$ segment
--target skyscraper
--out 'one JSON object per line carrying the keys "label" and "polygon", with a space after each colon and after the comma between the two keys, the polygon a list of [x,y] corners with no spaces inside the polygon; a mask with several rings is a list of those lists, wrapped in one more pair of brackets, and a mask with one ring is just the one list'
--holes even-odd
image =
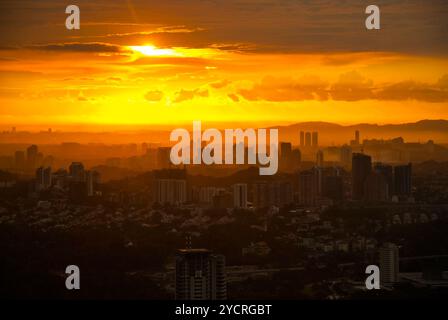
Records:
{"label": "skyscraper", "polygon": [[225,300],[227,296],[226,280],[225,273],[225,256],[214,254],[209,250],[205,249],[179,249],[176,255],[175,287],[175,300]]}
{"label": "skyscraper", "polygon": [[52,184],[52,172],[51,167],[43,168],[45,167],[39,167],[36,171],[35,178],[36,176],[36,187],[40,190],[49,188]]}
{"label": "skyscraper", "polygon": [[72,162],[72,163],[69,167],[69,172],[72,179],[72,181],[79,182],[85,181],[85,173],[83,164],[80,162]]}
{"label": "skyscraper", "polygon": [[305,147],[311,147],[311,134],[310,132],[306,132],[305,135]]}
{"label": "skyscraper", "polygon": [[280,145],[280,167],[284,169],[286,168],[288,169],[291,167],[292,163],[292,147],[291,143],[287,142],[281,142]]}
{"label": "skyscraper", "polygon": [[300,147],[304,147],[305,145],[305,135],[304,131],[301,131],[300,134]]}
{"label": "skyscraper", "polygon": [[347,145],[345,145],[341,147],[340,152],[340,162],[343,167],[347,169],[349,169],[351,168],[352,160],[352,148]]}
{"label": "skyscraper", "polygon": [[265,207],[272,206],[282,207],[293,202],[293,189],[291,183],[286,181],[282,181],[268,182],[264,181],[262,182],[258,182],[253,185],[253,203],[257,208],[261,208]]}
{"label": "skyscraper", "polygon": [[393,182],[393,169],[391,165],[388,165],[380,163],[376,163],[374,166],[374,171],[377,173],[381,174],[386,180],[388,190],[387,195],[387,199],[391,199],[393,192],[394,187]]}
{"label": "skyscraper", "polygon": [[322,168],[324,163],[324,154],[322,150],[318,150],[316,154],[316,166]]}
{"label": "skyscraper", "polygon": [[318,197],[319,189],[319,172],[316,167],[309,170],[303,171],[299,173],[299,204],[307,206],[311,206],[315,205]]}
{"label": "skyscraper", "polygon": [[367,177],[364,184],[364,200],[369,201],[388,201],[388,193],[389,187],[386,178],[383,174],[379,172],[373,171]]}
{"label": "skyscraper", "polygon": [[399,273],[399,249],[395,244],[391,243],[385,243],[380,249],[379,253],[380,263],[380,280],[381,284],[392,284],[399,281],[398,275]]}
{"label": "skyscraper", "polygon": [[26,158],[27,163],[27,167],[29,170],[33,170],[36,168],[37,164],[38,147],[35,145],[31,145],[31,146],[27,148],[27,160]]}
{"label": "skyscraper", "polygon": [[178,205],[187,202],[187,187],[186,180],[180,179],[157,179],[155,182],[156,186],[155,195],[156,201],[161,204],[165,204],[167,203],[171,205]]}
{"label": "skyscraper", "polygon": [[362,200],[364,196],[365,182],[367,178],[371,172],[372,167],[371,162],[371,157],[367,155],[359,153],[354,153],[352,157],[352,198],[355,200]]}
{"label": "skyscraper", "polygon": [[318,132],[312,132],[312,146],[314,147],[318,147]]}
{"label": "skyscraper", "polygon": [[394,194],[396,195],[403,196],[407,196],[411,195],[412,181],[412,166],[410,162],[408,165],[395,166],[394,171]]}
{"label": "skyscraper", "polygon": [[280,145],[280,155],[283,157],[289,157],[292,151],[292,146],[290,142],[281,142]]}
{"label": "skyscraper", "polygon": [[233,197],[234,207],[237,208],[247,208],[247,184],[240,183],[238,184],[234,184],[233,187]]}
{"label": "skyscraper", "polygon": [[343,200],[344,196],[344,187],[343,180],[341,176],[333,175],[329,175],[331,176],[324,176],[324,188],[323,195],[328,198],[334,201],[339,201]]}
{"label": "skyscraper", "polygon": [[100,176],[98,172],[93,170],[90,170],[85,172],[86,181],[87,195],[89,197],[94,195],[98,185],[100,182]]}

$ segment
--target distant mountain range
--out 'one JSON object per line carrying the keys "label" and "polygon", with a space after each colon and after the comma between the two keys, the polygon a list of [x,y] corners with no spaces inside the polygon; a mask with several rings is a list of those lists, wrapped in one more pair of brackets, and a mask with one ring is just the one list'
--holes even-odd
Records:
{"label": "distant mountain range", "polygon": [[[360,130],[361,141],[365,139],[389,139],[399,137],[404,138],[406,142],[419,142],[423,143],[433,139],[435,143],[448,144],[448,120],[422,120],[414,123],[380,125],[364,123],[353,125],[343,125],[326,122],[303,122],[294,124],[271,127],[279,129],[280,141],[291,141],[295,146],[299,144],[300,131],[312,132],[316,130],[319,134],[319,145],[343,144],[348,142],[354,138],[355,130]],[[50,133],[46,131],[40,132],[27,132],[19,131],[15,133],[6,132],[0,134],[0,143],[45,144],[58,144],[64,142],[91,143],[119,144],[148,142],[153,143],[169,144],[169,136],[171,131],[167,125],[163,128],[150,125],[146,126],[137,126],[133,131],[107,128],[102,132],[76,131],[54,131]],[[242,123],[227,124],[217,123],[217,128],[237,128],[244,127]],[[172,124],[172,129],[183,127],[190,131],[192,129],[191,124],[177,125]],[[245,126],[255,126],[255,124],[247,123]],[[207,127],[212,127],[216,124],[209,123]]]}
{"label": "distant mountain range", "polygon": [[383,125],[363,123],[359,124],[346,126],[333,123],[323,122],[303,122],[285,126],[278,127],[281,140],[289,140],[298,145],[300,131],[310,132],[317,131],[319,134],[319,141],[323,144],[339,144],[354,139],[354,132],[359,129],[362,141],[364,139],[389,139],[398,137],[402,137],[409,142],[425,142],[429,140],[433,140],[437,143],[448,143],[448,120],[422,120],[414,123],[396,124],[387,124]]}

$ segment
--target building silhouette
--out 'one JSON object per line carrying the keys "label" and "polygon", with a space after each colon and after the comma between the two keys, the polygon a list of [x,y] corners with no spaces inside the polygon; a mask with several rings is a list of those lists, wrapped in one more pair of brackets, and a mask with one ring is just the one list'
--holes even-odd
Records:
{"label": "building silhouette", "polygon": [[305,147],[311,147],[311,134],[310,132],[306,132],[305,135]]}
{"label": "building silhouette", "polygon": [[391,199],[393,195],[394,186],[393,179],[393,167],[390,165],[385,164],[381,163],[376,163],[374,166],[374,171],[379,174],[380,174],[385,178],[387,185],[387,200]]}
{"label": "building silhouette", "polygon": [[365,182],[367,178],[370,174],[372,169],[371,158],[370,156],[360,153],[354,153],[352,157],[352,198],[355,200],[361,200],[364,198]]}
{"label": "building silhouette", "polygon": [[343,167],[347,169],[351,169],[352,161],[352,148],[346,145],[345,145],[340,148],[340,162]]}
{"label": "building silhouette", "polygon": [[318,147],[318,132],[312,132],[312,146],[314,147]]}
{"label": "building silhouette", "polygon": [[27,154],[27,160],[26,158],[27,163],[27,167],[29,170],[33,170],[37,167],[38,155],[38,148],[36,145],[32,145],[28,147],[26,152]]}
{"label": "building silhouette", "polygon": [[308,170],[300,172],[299,175],[299,204],[307,206],[312,206],[316,204],[319,194],[319,172],[316,167]]}
{"label": "building silhouette", "polygon": [[372,171],[367,177],[364,183],[364,200],[369,201],[377,202],[378,201],[386,201],[390,198],[388,197],[389,189],[387,181],[385,176],[381,172]]}
{"label": "building silhouette", "polygon": [[227,288],[225,272],[225,256],[214,254],[209,250],[205,249],[191,249],[187,248],[178,250],[176,256],[175,285],[175,300],[225,300],[227,297]]}
{"label": "building silhouette", "polygon": [[395,244],[391,243],[386,243],[379,249],[380,271],[380,280],[381,284],[389,285],[395,283],[399,281],[398,274],[399,276],[399,249]]}
{"label": "building silhouette", "polygon": [[411,163],[410,163],[406,165],[396,166],[394,169],[394,194],[400,196],[407,196],[411,195],[412,181],[412,167]]}
{"label": "building silhouette", "polygon": [[247,188],[247,184],[239,183],[233,185],[233,203],[235,208],[247,208],[248,192]]}
{"label": "building silhouette", "polygon": [[155,193],[156,202],[162,204],[179,205],[187,201],[187,184],[186,180],[182,179],[158,179],[154,182],[156,186]]}
{"label": "building silhouette", "polygon": [[69,167],[69,173],[71,177],[72,181],[77,182],[81,182],[85,181],[85,174],[84,165],[80,162],[72,162],[72,163]]}
{"label": "building silhouette", "polygon": [[324,154],[322,150],[318,150],[316,154],[316,166],[322,168],[324,164]]}
{"label": "building silhouette", "polygon": [[36,186],[38,190],[40,190],[49,188],[52,184],[52,172],[51,167],[39,167],[36,171],[35,177],[36,179]]}

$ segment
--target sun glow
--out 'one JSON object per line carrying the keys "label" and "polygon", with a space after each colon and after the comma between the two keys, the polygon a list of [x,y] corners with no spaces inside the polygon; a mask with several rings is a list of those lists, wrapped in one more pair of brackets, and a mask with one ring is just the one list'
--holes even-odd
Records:
{"label": "sun glow", "polygon": [[161,49],[156,47],[152,45],[145,45],[141,46],[129,46],[129,48],[136,52],[137,52],[146,56],[181,56],[181,54],[172,49]]}

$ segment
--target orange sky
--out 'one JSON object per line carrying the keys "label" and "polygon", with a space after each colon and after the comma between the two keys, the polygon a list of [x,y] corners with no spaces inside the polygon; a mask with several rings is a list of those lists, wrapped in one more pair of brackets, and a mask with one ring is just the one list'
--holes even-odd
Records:
{"label": "orange sky", "polygon": [[264,6],[254,1],[231,1],[213,4],[195,1],[161,3],[150,1],[121,1],[108,6],[106,1],[78,1],[81,12],[81,31],[65,30],[65,7],[58,2],[47,0],[32,4],[20,1],[6,1],[1,4],[0,71],[0,125],[13,125],[124,124],[162,124],[183,123],[195,120],[209,121],[270,123],[275,122],[325,121],[345,124],[362,122],[397,123],[428,119],[448,119],[448,64],[446,44],[441,41],[448,31],[446,19],[436,19],[441,11],[448,9],[446,3],[437,1],[425,3],[409,1],[401,12],[397,4],[381,6],[383,28],[379,31],[366,31],[363,23],[365,6],[357,1],[348,1],[346,6],[325,6],[325,1],[308,4],[299,1],[300,6],[287,1],[266,1]]}

